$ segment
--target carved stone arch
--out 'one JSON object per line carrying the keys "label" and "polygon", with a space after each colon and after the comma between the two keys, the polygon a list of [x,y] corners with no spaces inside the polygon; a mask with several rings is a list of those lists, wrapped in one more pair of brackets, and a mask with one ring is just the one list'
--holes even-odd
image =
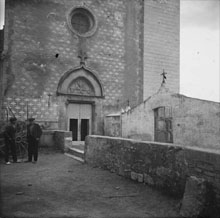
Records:
{"label": "carved stone arch", "polygon": [[95,92],[94,88],[90,82],[86,78],[82,77],[77,77],[79,78],[74,79],[70,84],[67,90],[68,94],[78,95],[91,96],[95,96]]}
{"label": "carved stone arch", "polygon": [[58,84],[57,93],[57,95],[70,95],[83,96],[100,97],[104,97],[103,92],[103,88],[100,81],[94,72],[88,68],[84,66],[80,66],[80,67],[75,68],[68,71],[62,76]]}

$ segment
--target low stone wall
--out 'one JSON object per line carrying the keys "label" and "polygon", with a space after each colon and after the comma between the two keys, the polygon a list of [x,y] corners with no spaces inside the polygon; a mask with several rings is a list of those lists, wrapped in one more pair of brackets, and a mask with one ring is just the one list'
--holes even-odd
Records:
{"label": "low stone wall", "polygon": [[189,147],[182,147],[173,144],[137,141],[128,139],[99,136],[87,136],[85,146],[85,161],[90,165],[104,168],[123,176],[139,182],[143,182],[181,198],[184,193],[185,185],[186,181],[189,176],[194,176],[205,179],[210,185],[213,194],[212,199],[216,202],[220,203],[220,152]]}
{"label": "low stone wall", "polygon": [[56,130],[55,132],[54,130],[54,138],[53,136],[54,142],[55,148],[56,148],[64,152],[65,150],[66,138],[68,138],[72,137],[72,132],[60,130]]}
{"label": "low stone wall", "polygon": [[54,138],[53,140],[54,136],[54,131],[52,130],[43,130],[42,137],[41,135],[40,141],[39,143],[40,147],[53,147],[54,145]]}
{"label": "low stone wall", "polygon": [[40,147],[45,147],[54,148],[62,151],[63,153],[65,150],[65,145],[66,147],[68,143],[72,143],[72,132],[60,130],[44,130],[40,140]]}

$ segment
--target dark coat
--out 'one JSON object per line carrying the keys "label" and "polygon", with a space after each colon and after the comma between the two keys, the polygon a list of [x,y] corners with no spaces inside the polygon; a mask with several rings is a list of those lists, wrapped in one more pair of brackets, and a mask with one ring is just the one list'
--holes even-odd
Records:
{"label": "dark coat", "polygon": [[35,123],[33,124],[28,125],[27,132],[27,136],[28,138],[32,138],[36,139],[41,137],[42,133],[41,127],[37,124]]}
{"label": "dark coat", "polygon": [[10,124],[8,125],[7,125],[5,129],[4,134],[5,143],[10,144],[10,143],[14,143],[15,141],[15,136],[16,130],[14,126]]}

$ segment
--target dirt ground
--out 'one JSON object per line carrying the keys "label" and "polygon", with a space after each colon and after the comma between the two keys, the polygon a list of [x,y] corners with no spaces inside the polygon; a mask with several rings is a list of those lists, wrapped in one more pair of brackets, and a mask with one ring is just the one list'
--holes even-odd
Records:
{"label": "dirt ground", "polygon": [[37,164],[27,163],[21,163],[6,165],[2,161],[0,165],[1,173],[1,218],[15,217],[30,218],[44,218],[55,217],[59,218],[63,217],[80,218],[136,218],[159,217],[178,217],[178,201],[164,196],[159,192],[150,188],[146,185],[135,182],[98,168],[94,168],[76,161],[75,160],[60,153],[56,152],[41,151],[39,155],[39,160]]}

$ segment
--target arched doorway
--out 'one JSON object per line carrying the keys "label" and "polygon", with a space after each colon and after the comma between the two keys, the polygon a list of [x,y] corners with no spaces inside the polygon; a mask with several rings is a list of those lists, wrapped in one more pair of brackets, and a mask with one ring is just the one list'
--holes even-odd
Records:
{"label": "arched doorway", "polygon": [[57,94],[60,98],[59,122],[61,126],[61,129],[67,130],[72,132],[72,141],[84,141],[86,136],[90,134],[100,134],[100,129],[98,129],[99,123],[102,119],[102,109],[103,89],[101,83],[98,78],[96,74],[90,69],[84,66],[80,66],[65,73],[61,78],[59,82],[57,90]]}

